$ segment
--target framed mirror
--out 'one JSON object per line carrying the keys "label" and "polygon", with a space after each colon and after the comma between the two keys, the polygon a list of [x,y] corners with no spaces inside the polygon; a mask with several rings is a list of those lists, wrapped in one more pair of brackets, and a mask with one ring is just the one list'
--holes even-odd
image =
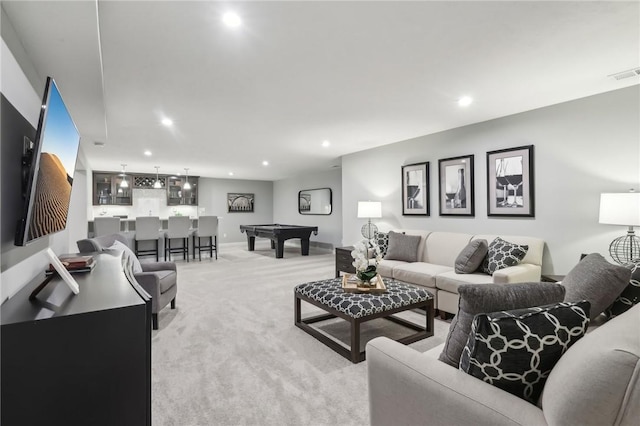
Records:
{"label": "framed mirror", "polygon": [[299,191],[298,200],[299,213],[306,215],[330,215],[332,212],[332,190],[329,188],[320,188],[316,189],[308,189]]}

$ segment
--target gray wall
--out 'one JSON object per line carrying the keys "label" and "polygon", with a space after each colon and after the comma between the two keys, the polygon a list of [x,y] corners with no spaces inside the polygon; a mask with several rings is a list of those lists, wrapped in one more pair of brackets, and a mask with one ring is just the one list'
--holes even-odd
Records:
{"label": "gray wall", "polygon": [[[401,228],[537,236],[547,242],[543,268],[544,273],[566,273],[576,264],[581,253],[597,252],[607,254],[611,240],[626,233],[623,226],[602,225],[598,224],[599,198],[601,192],[626,192],[630,187],[640,191],[640,96],[639,85],[599,95],[397,143],[345,156],[342,165],[343,215],[343,244],[351,244],[360,239],[360,228],[365,220],[356,218],[357,201],[367,199],[383,201],[383,218],[375,221],[381,229]],[[487,218],[486,183],[486,151],[532,144],[535,146],[535,218]],[[438,159],[475,154],[475,218],[438,217]],[[402,217],[400,185],[401,165],[430,161],[430,187],[431,217]],[[376,173],[362,173],[373,169]]]}
{"label": "gray wall", "polygon": [[[274,202],[273,216],[275,223],[315,226],[319,228],[317,236],[312,235],[311,241],[323,246],[340,246],[342,238],[342,170],[338,168],[329,171],[297,176],[293,178],[276,181],[273,188]],[[326,188],[331,188],[333,201],[331,215],[301,215],[298,210],[298,191],[305,189]],[[299,242],[297,239],[292,241]]]}
{"label": "gray wall", "polygon": [[[25,247],[16,247],[11,242],[13,235],[2,235],[0,287],[0,301],[11,296],[48,266],[49,261],[43,251],[49,247],[57,254],[76,251],[75,238],[86,231],[87,212],[86,185],[83,181],[83,177],[80,173],[77,184],[73,185],[67,230],[40,239]],[[2,52],[0,90],[9,102],[36,128],[45,79],[39,76],[47,73],[38,73],[23,48],[3,10],[1,14],[2,40]],[[15,229],[15,211],[23,207],[2,203],[2,230]],[[16,176],[4,176],[8,172],[3,169],[1,179],[15,181]],[[3,144],[13,142],[2,140]],[[20,145],[23,141],[17,141]],[[80,152],[80,158],[84,157]]]}
{"label": "gray wall", "polygon": [[[219,223],[218,242],[222,243],[246,241],[246,236],[239,229],[240,224],[264,224],[273,223],[273,181],[260,181],[205,178],[200,177],[199,181],[198,198],[198,215],[214,215],[219,217]],[[254,208],[254,213],[227,213],[227,193],[255,193]]]}

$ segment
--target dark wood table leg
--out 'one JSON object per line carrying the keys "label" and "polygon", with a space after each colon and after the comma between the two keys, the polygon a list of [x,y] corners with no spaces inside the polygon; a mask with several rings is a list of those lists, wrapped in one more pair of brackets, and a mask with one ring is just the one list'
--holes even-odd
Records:
{"label": "dark wood table leg", "polygon": [[271,245],[271,249],[275,249],[276,247],[275,242],[272,238],[270,241]]}
{"label": "dark wood table leg", "polygon": [[298,296],[294,291],[294,324],[299,324],[301,321],[301,300]]}
{"label": "dark wood table leg", "polygon": [[284,240],[283,240],[279,238],[277,241],[276,250],[276,258],[283,258],[284,246]]}
{"label": "dark wood table leg", "polygon": [[255,247],[255,238],[256,237],[247,235],[248,251],[254,251]]}
{"label": "dark wood table leg", "polygon": [[301,238],[301,254],[305,256],[306,256],[309,254],[309,250],[310,242],[309,238]]}
{"label": "dark wood table leg", "polygon": [[351,345],[350,343],[351,360],[354,364],[362,361],[360,351],[360,324],[359,320],[355,319],[351,319]]}

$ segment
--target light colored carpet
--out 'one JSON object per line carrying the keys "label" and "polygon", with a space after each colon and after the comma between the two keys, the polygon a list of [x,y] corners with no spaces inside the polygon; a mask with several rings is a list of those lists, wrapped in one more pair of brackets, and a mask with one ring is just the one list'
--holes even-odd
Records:
{"label": "light colored carpet", "polygon": [[[369,424],[368,409],[366,362],[353,364],[294,325],[293,288],[300,283],[334,277],[334,253],[311,247],[310,256],[301,256],[299,248],[285,246],[285,259],[276,259],[266,240],[257,240],[255,252],[248,252],[244,243],[221,245],[219,259],[190,262],[178,261],[178,281],[177,310],[166,308],[159,313],[159,330],[152,333],[152,417],[154,425],[361,425]],[[402,336],[413,332],[387,320],[379,319],[362,326],[363,345],[371,338],[381,335],[392,337]],[[412,344],[418,351],[425,351],[443,342],[449,326],[447,322],[435,320],[435,336]],[[333,319],[322,328],[348,342],[348,323]],[[303,315],[323,312],[303,302]],[[420,313],[410,312],[406,315],[423,324]]]}

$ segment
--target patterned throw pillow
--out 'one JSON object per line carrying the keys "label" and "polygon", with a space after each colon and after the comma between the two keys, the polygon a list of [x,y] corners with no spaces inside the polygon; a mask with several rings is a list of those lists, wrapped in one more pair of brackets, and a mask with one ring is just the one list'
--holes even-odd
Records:
{"label": "patterned throw pillow", "polygon": [[608,318],[610,319],[625,312],[640,301],[640,259],[639,259],[628,265],[626,265],[632,272],[631,278],[628,285],[609,307],[604,311]]}
{"label": "patterned throw pillow", "polygon": [[568,348],[585,334],[589,323],[589,302],[581,301],[574,303],[565,302],[537,307],[475,315],[468,341],[463,351],[459,368],[467,373],[488,383],[535,404],[540,396],[546,380],[553,367]]}
{"label": "patterned throw pillow", "polygon": [[389,245],[389,234],[387,233],[380,232],[376,232],[374,238],[374,240],[377,244],[380,250],[381,255],[383,259],[387,252]]}
{"label": "patterned throw pillow", "polygon": [[491,276],[497,270],[516,265],[524,258],[528,250],[528,245],[520,245],[509,242],[497,237],[489,246],[487,257],[484,260],[482,267],[483,271]]}

